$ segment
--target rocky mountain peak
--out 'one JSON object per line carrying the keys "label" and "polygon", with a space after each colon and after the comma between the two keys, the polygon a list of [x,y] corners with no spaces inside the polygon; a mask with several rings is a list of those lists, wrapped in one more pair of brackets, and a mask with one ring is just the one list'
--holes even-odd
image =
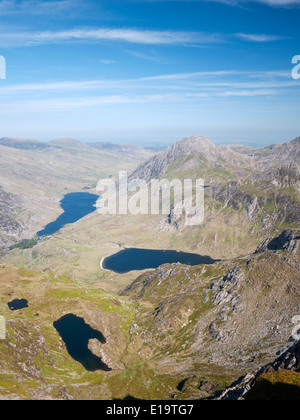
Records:
{"label": "rocky mountain peak", "polygon": [[[193,154],[201,154],[207,161],[215,161],[220,153],[217,146],[207,138],[203,136],[196,136],[188,137],[190,138],[185,137],[177,141],[171,146],[154,156],[150,159],[139,166],[133,173],[130,178],[133,179],[138,178],[148,180],[161,177],[164,173],[167,167],[174,162],[181,156]],[[232,155],[235,152],[230,151]]]}
{"label": "rocky mountain peak", "polygon": [[212,154],[214,154],[216,147],[209,139],[203,136],[195,136],[195,135],[189,138],[185,137],[177,141],[173,145],[170,149],[178,155],[185,154],[195,153],[199,153],[203,154],[206,158],[211,157]]}

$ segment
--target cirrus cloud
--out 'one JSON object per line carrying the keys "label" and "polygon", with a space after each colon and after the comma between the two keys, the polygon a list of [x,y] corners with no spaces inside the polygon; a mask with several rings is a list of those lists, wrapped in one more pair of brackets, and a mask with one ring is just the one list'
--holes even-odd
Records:
{"label": "cirrus cloud", "polygon": [[83,29],[73,29],[61,31],[24,32],[0,33],[0,47],[32,46],[36,45],[53,44],[58,44],[70,42],[84,42],[111,41],[117,41],[130,43],[154,45],[177,45],[181,44],[188,45],[220,43],[224,41],[223,37],[217,34],[209,33],[174,31],[161,31],[145,30],[122,28],[85,28]]}
{"label": "cirrus cloud", "polygon": [[286,39],[286,37],[269,34],[247,34],[243,33],[233,34],[223,34],[203,32],[171,31],[160,31],[140,29],[122,28],[85,28],[81,29],[72,29],[60,31],[22,32],[4,32],[0,33],[0,47],[4,48],[25,46],[26,47],[51,44],[78,43],[92,43],[104,41],[110,41],[149,45],[171,45],[202,46],[225,43],[234,38],[238,38],[244,41],[261,42],[271,42]]}
{"label": "cirrus cloud", "polygon": [[271,42],[281,40],[283,40],[287,38],[285,37],[275,35],[263,34],[253,34],[240,33],[236,34],[236,36],[241,39],[247,41],[256,42],[260,43]]}
{"label": "cirrus cloud", "polygon": [[[296,7],[296,8],[300,7],[300,0],[142,0],[144,2],[180,2],[185,3],[198,1],[199,2],[204,2],[202,1],[220,3],[232,6],[242,6],[251,3],[260,3],[268,6],[275,7],[291,7],[289,8]],[[141,0],[131,0],[129,1],[136,2],[140,2]],[[125,0],[128,1],[130,0]]]}
{"label": "cirrus cloud", "polygon": [[48,15],[52,14],[56,15],[68,11],[73,11],[83,6],[82,0],[56,0],[52,1],[34,0],[0,0],[0,15],[4,16],[25,14],[30,15]]}

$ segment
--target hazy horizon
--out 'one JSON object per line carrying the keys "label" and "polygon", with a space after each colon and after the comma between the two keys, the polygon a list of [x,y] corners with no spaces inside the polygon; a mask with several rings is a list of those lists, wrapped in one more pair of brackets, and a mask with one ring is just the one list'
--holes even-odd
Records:
{"label": "hazy horizon", "polygon": [[216,145],[240,145],[246,147],[251,147],[256,148],[265,147],[269,146],[273,144],[282,144],[287,143],[300,136],[295,136],[288,140],[278,140],[276,141],[263,143],[258,140],[254,140],[250,141],[234,139],[228,140],[213,139],[201,134],[195,134],[195,133],[190,136],[185,136],[168,140],[145,141],[123,140],[94,139],[83,139],[71,137],[61,137],[50,139],[24,138],[20,138],[5,136],[0,136],[0,140],[5,138],[23,141],[34,141],[46,143],[65,140],[73,140],[78,141],[84,144],[95,143],[106,143],[118,145],[135,145],[139,147],[145,147],[143,148],[151,147],[159,149],[163,149],[168,147],[172,145],[179,140],[193,136],[206,137]]}

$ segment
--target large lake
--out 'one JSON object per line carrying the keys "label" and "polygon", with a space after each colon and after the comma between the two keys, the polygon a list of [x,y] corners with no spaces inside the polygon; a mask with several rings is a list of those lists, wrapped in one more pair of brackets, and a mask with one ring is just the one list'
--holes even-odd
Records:
{"label": "large lake", "polygon": [[133,248],[127,248],[102,260],[102,268],[108,270],[121,274],[127,273],[131,271],[149,269],[157,269],[160,265],[168,263],[179,263],[192,266],[204,264],[212,264],[218,261],[213,259],[208,256],[203,256],[196,254],[181,252],[170,250],[157,250]]}
{"label": "large lake", "polygon": [[61,207],[65,212],[59,216],[57,220],[49,224],[42,230],[37,233],[37,236],[51,235],[55,233],[68,224],[74,223],[89,214],[95,211],[96,209],[95,205],[100,196],[84,192],[77,192],[75,193],[71,193],[64,196],[60,203]]}

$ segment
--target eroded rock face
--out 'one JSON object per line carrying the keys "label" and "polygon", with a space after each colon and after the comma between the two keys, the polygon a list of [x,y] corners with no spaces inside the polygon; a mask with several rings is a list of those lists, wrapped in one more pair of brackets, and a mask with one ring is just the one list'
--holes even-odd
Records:
{"label": "eroded rock face", "polygon": [[275,238],[268,238],[256,249],[255,253],[260,253],[268,251],[278,251],[282,250],[295,253],[299,244],[300,235],[300,231],[296,230],[295,231],[291,230],[286,230],[279,236]]}
{"label": "eroded rock face", "polygon": [[[292,370],[296,372],[300,372],[300,340],[293,345],[285,352],[281,355],[273,362],[263,367],[252,373],[248,374],[243,377],[239,378],[235,383],[221,394],[221,396],[217,397],[216,400],[244,400],[249,392],[253,387],[260,376],[267,372],[278,371],[282,369]],[[299,391],[300,394],[300,388]]]}
{"label": "eroded rock face", "polygon": [[214,299],[213,304],[217,306],[218,305],[230,304],[234,308],[239,298],[238,292],[245,277],[243,271],[238,267],[240,266],[235,266],[231,271],[222,278],[212,284],[210,288],[214,293]]}

